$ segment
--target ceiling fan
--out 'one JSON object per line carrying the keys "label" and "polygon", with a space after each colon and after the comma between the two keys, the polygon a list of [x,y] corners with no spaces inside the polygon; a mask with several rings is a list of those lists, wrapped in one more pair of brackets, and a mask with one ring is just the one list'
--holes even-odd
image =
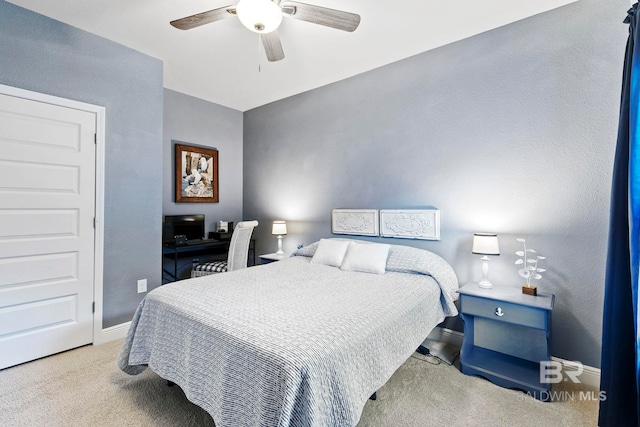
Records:
{"label": "ceiling fan", "polygon": [[233,16],[237,16],[242,24],[251,31],[259,33],[268,61],[272,62],[284,59],[284,53],[277,30],[284,16],[353,33],[360,23],[360,16],[356,14],[324,7],[292,1],[270,0],[241,0],[234,6],[230,5],[178,19],[170,22],[173,27],[183,30],[187,30],[224,19]]}

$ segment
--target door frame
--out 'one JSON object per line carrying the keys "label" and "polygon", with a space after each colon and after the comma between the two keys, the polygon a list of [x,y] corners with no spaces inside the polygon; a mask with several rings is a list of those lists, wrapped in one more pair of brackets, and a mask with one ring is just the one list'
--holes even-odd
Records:
{"label": "door frame", "polygon": [[106,111],[105,107],[90,104],[0,84],[0,94],[36,101],[58,106],[94,113],[96,117],[95,189],[94,266],[93,289],[93,298],[95,306],[93,317],[93,337],[92,341],[94,345],[110,341],[103,332],[102,324],[103,310],[103,279],[104,257],[104,195],[105,151],[105,119]]}

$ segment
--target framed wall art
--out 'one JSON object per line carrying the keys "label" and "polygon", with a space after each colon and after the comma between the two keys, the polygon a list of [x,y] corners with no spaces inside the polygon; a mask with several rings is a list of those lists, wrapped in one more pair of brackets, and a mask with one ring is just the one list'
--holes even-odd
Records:
{"label": "framed wall art", "polygon": [[214,149],[177,143],[175,145],[175,202],[215,203],[220,201],[218,191],[219,186],[218,177],[218,150]]}
{"label": "framed wall art", "polygon": [[378,210],[374,209],[334,209],[332,212],[332,234],[343,234],[367,236],[377,236],[379,232]]}
{"label": "framed wall art", "polygon": [[406,209],[402,210],[380,210],[380,236],[386,237],[431,240],[440,240],[440,211],[437,209]]}

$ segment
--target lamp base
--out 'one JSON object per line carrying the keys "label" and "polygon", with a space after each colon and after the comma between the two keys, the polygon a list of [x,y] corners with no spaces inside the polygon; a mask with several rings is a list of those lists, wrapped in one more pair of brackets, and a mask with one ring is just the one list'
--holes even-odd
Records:
{"label": "lamp base", "polygon": [[478,285],[480,288],[489,289],[493,288],[492,282],[491,284],[488,280],[483,280],[479,282]]}
{"label": "lamp base", "polygon": [[278,245],[278,249],[276,253],[278,255],[283,255],[284,253],[283,249],[282,248],[282,235],[278,235],[277,238]]}

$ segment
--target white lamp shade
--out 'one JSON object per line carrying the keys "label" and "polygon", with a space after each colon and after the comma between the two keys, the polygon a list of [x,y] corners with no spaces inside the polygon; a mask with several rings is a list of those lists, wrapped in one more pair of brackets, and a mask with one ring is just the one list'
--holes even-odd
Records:
{"label": "white lamp shade", "polygon": [[275,221],[273,222],[272,231],[272,235],[285,235],[287,234],[287,230],[286,223],[285,221]]}
{"label": "white lamp shade", "polygon": [[476,254],[489,255],[500,255],[497,234],[491,233],[474,233],[472,249],[472,253]]}
{"label": "white lamp shade", "polygon": [[270,0],[240,0],[236,6],[236,13],[241,23],[248,29],[254,32],[261,33],[268,33],[277,29],[281,23],[283,18],[281,8]]}

